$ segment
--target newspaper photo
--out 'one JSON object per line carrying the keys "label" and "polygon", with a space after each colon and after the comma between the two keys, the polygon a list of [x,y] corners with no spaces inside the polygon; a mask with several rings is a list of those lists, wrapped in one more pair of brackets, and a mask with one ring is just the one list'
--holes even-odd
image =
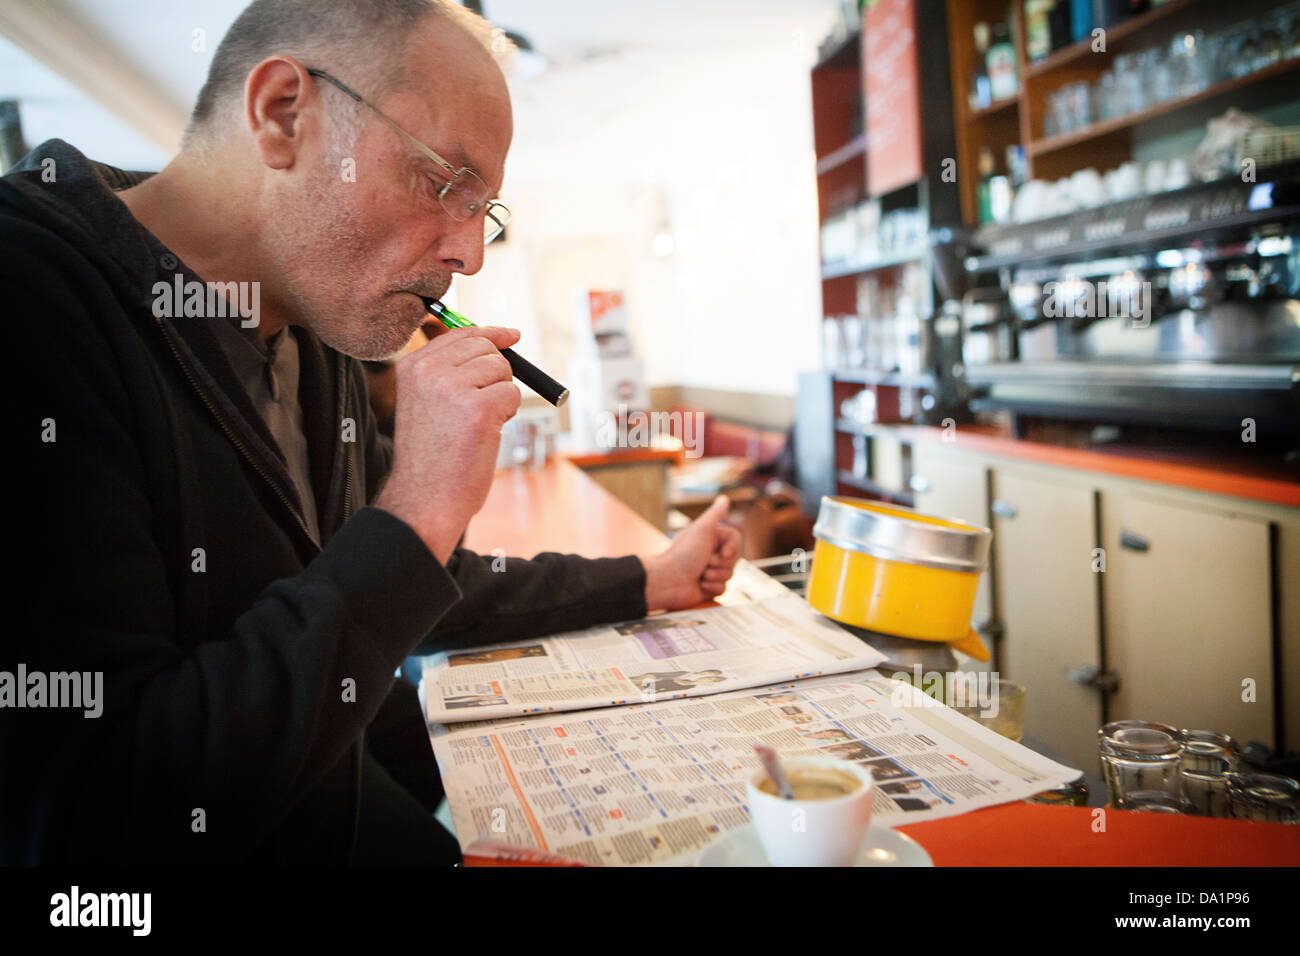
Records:
{"label": "newspaper photo", "polygon": [[801,598],[785,591],[759,600],[673,613],[511,644],[497,644],[435,655],[428,658],[421,677],[428,721],[447,723],[695,697],[805,677],[858,671],[883,661],[883,655],[816,612]]}
{"label": "newspaper photo", "polygon": [[891,826],[931,820],[1028,797],[1076,779],[1080,772],[1051,761],[939,703],[907,683],[870,671],[689,700],[667,701],[572,714],[430,728],[456,835],[463,850],[480,839],[543,851],[589,865],[687,865],[715,838],[749,822],[745,781],[761,768],[752,745],[765,741],[785,757],[830,756],[863,764],[875,779],[873,818]]}

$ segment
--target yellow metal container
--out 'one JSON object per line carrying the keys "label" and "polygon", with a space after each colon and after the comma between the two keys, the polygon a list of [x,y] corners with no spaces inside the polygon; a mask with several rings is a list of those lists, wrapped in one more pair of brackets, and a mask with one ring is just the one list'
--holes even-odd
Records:
{"label": "yellow metal container", "polygon": [[907,508],[861,499],[824,496],[813,535],[817,538],[807,600],[817,611],[848,625],[905,638],[943,643],[983,661],[990,655],[970,623],[979,575],[986,567],[991,531],[965,522],[926,515]]}

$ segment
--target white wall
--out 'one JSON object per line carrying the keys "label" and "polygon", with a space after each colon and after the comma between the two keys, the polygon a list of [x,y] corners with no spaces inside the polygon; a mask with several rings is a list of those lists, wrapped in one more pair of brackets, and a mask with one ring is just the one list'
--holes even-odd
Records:
{"label": "white wall", "polygon": [[[619,287],[626,292],[634,339],[652,386],[672,384],[793,395],[798,371],[819,365],[820,292],[809,76],[812,52],[803,37],[788,34],[763,51],[733,51],[711,54],[633,52],[555,69],[515,88],[516,132],[502,197],[516,213],[508,244],[492,249],[480,275],[458,280],[460,305],[475,321],[512,323],[544,341],[521,344],[520,350],[560,372],[572,350],[574,289]],[[665,217],[676,242],[675,252],[665,259],[651,253],[651,242]]]}
{"label": "white wall", "polygon": [[[519,324],[528,338],[520,349],[559,375],[571,351],[575,289],[623,288],[649,382],[793,395],[797,371],[818,366],[820,302],[809,80],[815,45],[834,21],[841,0],[669,0],[633,6],[598,0],[488,0],[488,16],[529,36],[553,62],[542,76],[515,81],[516,134],[503,197],[517,213],[509,244],[490,250],[484,272],[459,284],[458,303],[474,321]],[[198,0],[182,5],[151,0],[57,0],[147,86],[189,106],[217,41],[245,0]],[[99,159],[136,168],[159,168],[167,157],[76,91],[77,104],[62,103],[66,86],[17,50],[0,48],[0,93],[21,96],[30,141],[61,134]],[[652,255],[649,244],[666,218],[677,248],[668,259]],[[194,29],[207,31],[204,50],[194,49]]]}

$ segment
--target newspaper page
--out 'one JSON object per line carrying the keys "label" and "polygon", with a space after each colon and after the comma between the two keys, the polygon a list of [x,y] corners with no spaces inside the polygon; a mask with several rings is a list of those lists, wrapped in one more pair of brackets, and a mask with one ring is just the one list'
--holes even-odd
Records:
{"label": "newspaper page", "polygon": [[727,606],[758,601],[791,593],[789,589],[758,567],[748,561],[742,559],[737,561],[726,589],[717,599],[717,603]]}
{"label": "newspaper page", "polygon": [[804,599],[787,592],[758,600],[661,615],[518,643],[490,645],[430,656],[422,676],[427,719],[444,723],[667,700],[704,695],[812,676],[858,671],[883,661],[882,654],[813,610]]}
{"label": "newspaper page", "polygon": [[541,850],[591,865],[688,865],[715,838],[749,822],[745,782],[761,768],[752,744],[763,740],[784,756],[830,756],[865,764],[875,779],[873,818],[892,826],[935,819],[1024,798],[1078,778],[1080,771],[1057,764],[935,701],[907,683],[868,671],[689,700],[660,702],[571,714],[430,728],[457,837],[463,850],[480,837]]}

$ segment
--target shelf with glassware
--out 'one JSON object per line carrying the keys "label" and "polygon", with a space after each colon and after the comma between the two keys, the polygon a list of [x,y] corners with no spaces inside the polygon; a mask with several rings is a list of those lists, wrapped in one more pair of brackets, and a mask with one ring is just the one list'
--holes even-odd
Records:
{"label": "shelf with glassware", "polygon": [[1109,47],[1106,53],[1028,77],[1025,110],[1028,114],[1027,158],[1033,177],[1044,180],[1063,177],[1087,166],[1117,166],[1150,149],[1151,139],[1193,135],[1230,107],[1249,115],[1272,111],[1296,100],[1294,71],[1300,66],[1300,2],[1273,3],[1252,14],[1236,4],[1216,6],[1191,5],[1184,16],[1167,18],[1141,35],[1132,35],[1128,49],[1120,53]]}
{"label": "shelf with glassware", "polygon": [[963,223],[969,226],[995,218],[992,206],[999,210],[1009,202],[1008,191],[1024,179],[1021,120],[1022,45],[1016,40],[1021,32],[1018,0],[947,0],[946,12],[951,68],[951,93],[955,123],[955,174]]}
{"label": "shelf with glassware", "polygon": [[[1164,3],[1118,4],[1088,0],[948,0],[949,26],[963,220],[968,226],[1024,221],[1071,211],[1042,201],[1044,185],[1054,188],[1080,170],[1111,172],[1151,149],[1154,139],[1186,141],[1226,106],[1269,110],[1294,100],[1294,68],[1300,61],[1300,4],[1292,0],[1241,0],[1232,4],[1214,4],[1201,0],[1168,0]],[[1015,54],[1015,76],[1007,76],[1005,51],[991,62],[986,48],[991,24],[1008,21]],[[1024,198],[1019,194],[1037,180]],[[1000,75],[1000,89],[991,88]]]}
{"label": "shelf with glassware", "polygon": [[875,394],[866,389],[850,394],[843,383],[836,383],[834,391],[837,398],[848,395],[839,403],[833,425],[833,440],[836,469],[834,475],[838,494],[867,495],[910,507],[914,504],[913,491],[911,487],[913,440],[905,435],[906,425],[863,420],[876,413]]}
{"label": "shelf with glassware", "polygon": [[[982,253],[969,257],[965,264],[970,273],[985,272],[1032,263],[1047,265],[1088,255],[1135,253],[1151,260],[1163,249],[1189,244],[1201,247],[1218,235],[1300,218],[1300,130],[1288,137],[1293,159],[1278,164],[1257,166],[1252,182],[1230,175],[1142,195],[1135,166],[1132,183],[1124,189],[1135,192],[1133,198],[1101,203],[1047,219],[1004,225],[990,224],[975,232],[975,243]],[[1161,168],[1148,165],[1148,181],[1159,181]],[[1233,170],[1239,166],[1235,156],[1225,157],[1224,169]],[[1238,151],[1250,150],[1249,141],[1238,145]]]}
{"label": "shelf with glassware", "polygon": [[[845,404],[881,423],[926,420],[938,379],[931,355],[929,321],[934,305],[930,236],[935,226],[956,224],[959,218],[956,184],[939,180],[942,159],[954,153],[946,36],[914,28],[942,17],[944,0],[881,0],[863,12],[863,28],[856,52],[841,44],[812,70],[814,137],[819,207],[823,315],[823,359],[832,418],[840,416]],[[828,477],[839,492],[906,503],[911,497],[900,477],[905,456],[897,443],[882,435],[873,458],[882,469],[878,475],[864,469],[863,449],[854,450],[855,435],[836,432]],[[879,65],[873,72],[866,60],[873,49]],[[859,445],[876,441],[860,435]]]}

